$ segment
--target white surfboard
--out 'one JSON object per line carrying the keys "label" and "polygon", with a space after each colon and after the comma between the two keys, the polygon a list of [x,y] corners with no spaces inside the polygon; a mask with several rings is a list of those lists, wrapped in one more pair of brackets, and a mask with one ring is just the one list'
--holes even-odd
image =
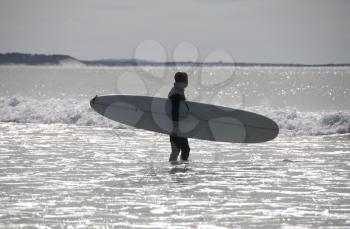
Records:
{"label": "white surfboard", "polygon": [[[273,139],[278,135],[279,129],[277,124],[270,119],[261,115],[250,112],[219,106],[201,103],[186,101],[181,101],[180,105],[179,120],[179,136],[212,141],[239,143],[255,143],[268,141]],[[104,96],[97,96],[90,101],[90,105],[95,111],[108,118],[127,125],[146,130],[167,134],[171,133],[172,129],[171,108],[171,102],[169,99],[156,97],[129,95],[108,95]]]}

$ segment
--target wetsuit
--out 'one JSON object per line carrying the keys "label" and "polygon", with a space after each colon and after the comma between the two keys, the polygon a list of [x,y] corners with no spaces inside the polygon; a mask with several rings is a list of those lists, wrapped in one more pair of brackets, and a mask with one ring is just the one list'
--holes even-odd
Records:
{"label": "wetsuit", "polygon": [[[190,149],[187,138],[176,136],[170,136],[170,140],[171,146],[172,151],[169,158],[169,161],[176,161],[181,150],[181,160],[188,160]],[[174,87],[169,91],[168,97],[171,101],[172,107],[171,114],[173,122],[173,128],[178,128],[179,116],[179,112],[180,104],[181,100],[186,100],[184,93],[184,90],[175,83],[174,82]]]}

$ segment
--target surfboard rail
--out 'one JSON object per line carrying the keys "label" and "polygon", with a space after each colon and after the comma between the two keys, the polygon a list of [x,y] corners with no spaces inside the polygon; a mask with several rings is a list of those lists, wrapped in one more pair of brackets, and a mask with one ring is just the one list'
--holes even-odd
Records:
{"label": "surfboard rail", "polygon": [[[267,117],[252,112],[215,105],[189,101],[183,101],[180,103],[179,124],[179,136],[204,140],[237,143],[256,143],[269,141],[278,136],[279,130],[278,125],[272,120]],[[95,96],[90,102],[91,107],[97,112],[106,117],[115,121],[131,126],[142,129],[166,134],[170,134],[172,130],[171,107],[171,103],[169,99],[165,98],[136,95],[105,95],[103,96]]]}

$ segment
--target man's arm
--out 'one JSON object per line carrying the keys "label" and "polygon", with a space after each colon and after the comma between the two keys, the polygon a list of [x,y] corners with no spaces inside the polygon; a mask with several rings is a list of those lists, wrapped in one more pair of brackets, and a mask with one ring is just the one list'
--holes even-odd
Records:
{"label": "man's arm", "polygon": [[172,104],[172,108],[171,113],[173,122],[173,126],[174,128],[178,128],[179,115],[179,111],[180,105],[181,100],[183,100],[182,96],[178,95],[179,94],[175,94],[170,97]]}

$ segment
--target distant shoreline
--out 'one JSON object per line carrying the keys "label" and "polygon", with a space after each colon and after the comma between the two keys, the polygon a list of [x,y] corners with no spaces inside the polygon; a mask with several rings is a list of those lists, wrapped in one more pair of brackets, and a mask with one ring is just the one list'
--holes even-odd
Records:
{"label": "distant shoreline", "polygon": [[208,67],[212,66],[245,67],[350,67],[350,63],[340,63],[318,64],[309,64],[287,63],[258,63],[236,62],[160,62],[144,60],[128,59],[117,59],[85,60],[80,60],[71,56],[58,54],[52,55],[37,54],[15,53],[9,53],[1,54],[0,52],[0,65],[17,65],[40,66],[78,65],[93,66],[107,66],[111,67],[116,66],[167,66],[204,66]]}

